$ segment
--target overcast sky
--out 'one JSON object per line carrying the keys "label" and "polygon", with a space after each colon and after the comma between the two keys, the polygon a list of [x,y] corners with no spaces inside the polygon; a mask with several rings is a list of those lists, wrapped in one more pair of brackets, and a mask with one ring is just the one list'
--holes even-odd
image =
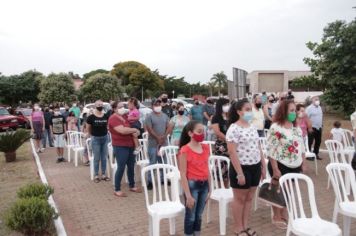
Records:
{"label": "overcast sky", "polygon": [[356,10],[351,7],[356,5],[354,0],[235,0],[228,1],[220,0],[213,1],[203,0],[129,0],[125,1],[113,0],[62,0],[58,1],[38,0],[0,0],[0,72],[7,75],[18,73],[31,69],[35,69],[44,73],[72,71],[81,75],[92,70],[100,68],[110,70],[115,63],[130,60],[135,60],[145,64],[153,70],[158,69],[163,74],[174,76],[184,76],[188,82],[207,82],[215,72],[224,71],[232,80],[232,67],[242,68],[248,71],[266,69],[309,70],[302,61],[303,57],[312,55],[304,44],[308,41],[319,41],[322,35],[322,31],[326,24],[337,19],[349,21],[355,17]]}

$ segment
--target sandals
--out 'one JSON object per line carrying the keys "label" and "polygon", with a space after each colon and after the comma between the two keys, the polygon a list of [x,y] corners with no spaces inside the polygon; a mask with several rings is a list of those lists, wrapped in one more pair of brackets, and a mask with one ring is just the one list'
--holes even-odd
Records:
{"label": "sandals", "polygon": [[243,230],[238,233],[235,232],[235,235],[240,236],[257,236],[257,233],[250,228],[245,229],[247,230]]}
{"label": "sandals", "polygon": [[106,176],[103,175],[101,179],[101,180],[106,181],[110,181],[110,178]]}
{"label": "sandals", "polygon": [[284,220],[283,218],[282,220],[278,221],[272,220],[272,224],[276,226],[277,228],[285,230],[286,228],[287,230],[288,225]]}
{"label": "sandals", "polygon": [[243,230],[237,233],[235,232],[234,234],[237,236],[250,236],[247,232],[246,230]]}
{"label": "sandals", "polygon": [[100,182],[100,178],[97,176],[95,176],[94,181],[95,183],[99,183]]}
{"label": "sandals", "polygon": [[134,187],[135,188],[130,188],[130,191],[133,192],[138,193],[142,193],[142,190],[140,188]]}

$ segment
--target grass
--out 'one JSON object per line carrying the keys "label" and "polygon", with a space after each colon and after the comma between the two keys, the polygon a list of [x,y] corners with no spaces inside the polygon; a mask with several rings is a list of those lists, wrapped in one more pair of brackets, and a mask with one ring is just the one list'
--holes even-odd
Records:
{"label": "grass", "polygon": [[4,153],[0,153],[0,218],[0,235],[22,235],[10,230],[4,225],[3,218],[5,212],[11,205],[16,199],[16,193],[19,188],[29,183],[40,182],[40,180],[37,174],[37,168],[32,156],[30,144],[31,143],[27,142],[19,148],[17,152],[17,158],[15,162],[6,163],[5,160]]}

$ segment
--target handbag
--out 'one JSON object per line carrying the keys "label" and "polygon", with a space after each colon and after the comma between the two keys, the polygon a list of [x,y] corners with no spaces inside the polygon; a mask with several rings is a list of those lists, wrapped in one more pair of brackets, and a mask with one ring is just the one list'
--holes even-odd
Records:
{"label": "handbag", "polygon": [[284,208],[286,207],[286,203],[282,192],[280,188],[280,186],[278,182],[274,184],[272,179],[270,183],[266,182],[261,185],[260,188],[258,197],[260,201],[262,201],[269,205],[271,205],[280,208]]}

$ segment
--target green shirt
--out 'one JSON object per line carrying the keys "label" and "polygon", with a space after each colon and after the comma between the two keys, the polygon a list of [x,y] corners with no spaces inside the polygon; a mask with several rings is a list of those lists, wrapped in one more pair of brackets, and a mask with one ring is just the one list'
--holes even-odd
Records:
{"label": "green shirt", "polygon": [[71,107],[69,111],[69,112],[73,112],[76,118],[79,118],[80,114],[80,108],[78,107]]}

